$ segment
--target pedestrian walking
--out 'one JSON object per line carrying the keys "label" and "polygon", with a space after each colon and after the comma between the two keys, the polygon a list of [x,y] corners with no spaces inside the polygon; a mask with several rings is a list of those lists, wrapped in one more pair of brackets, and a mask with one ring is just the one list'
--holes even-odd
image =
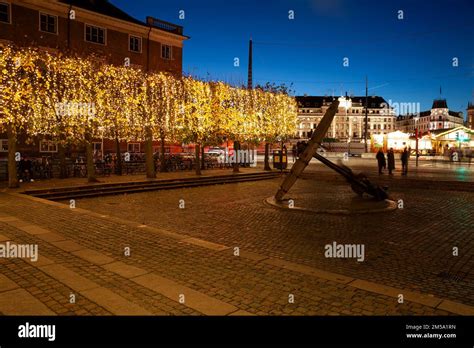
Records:
{"label": "pedestrian walking", "polygon": [[297,149],[296,144],[293,144],[292,149],[292,158],[293,162],[295,162],[297,157]]}
{"label": "pedestrian walking", "polygon": [[395,159],[393,147],[392,149],[391,147],[387,155],[388,165],[388,167],[389,175],[393,175],[392,172],[395,168]]}
{"label": "pedestrian walking", "polygon": [[379,174],[380,174],[384,173],[381,171],[386,168],[386,161],[385,156],[382,150],[383,149],[379,149],[379,150],[377,153],[376,157],[378,164],[378,168]]}
{"label": "pedestrian walking", "polygon": [[473,152],[471,148],[468,148],[466,151],[466,158],[467,156],[469,163],[469,167],[471,164],[473,154]]}
{"label": "pedestrian walking", "polygon": [[402,169],[402,175],[407,175],[408,169],[408,164],[409,154],[407,148],[405,148],[402,153],[401,155]]}

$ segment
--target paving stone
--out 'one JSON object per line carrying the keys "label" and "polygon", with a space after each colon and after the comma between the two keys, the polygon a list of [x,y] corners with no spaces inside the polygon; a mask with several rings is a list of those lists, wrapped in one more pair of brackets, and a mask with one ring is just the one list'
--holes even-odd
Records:
{"label": "paving stone", "polygon": [[26,225],[22,226],[15,226],[15,227],[28,233],[33,235],[48,234],[50,233],[50,231],[39,226],[35,225]]}
{"label": "paving stone", "polygon": [[48,316],[56,314],[49,309],[41,302],[27,292],[23,289],[18,289],[0,293],[0,311],[6,315],[43,315]]}
{"label": "paving stone", "polygon": [[149,274],[130,279],[133,281],[156,292],[160,293],[173,300],[179,299],[180,295],[184,295],[185,305],[207,315],[226,315],[236,311],[237,308],[222,301],[217,300],[194,290],[181,285],[173,281],[154,274]]}
{"label": "paving stone", "polygon": [[2,292],[18,288],[19,286],[14,282],[7,277],[1,274],[0,275],[0,292]]}
{"label": "paving stone", "polygon": [[59,234],[55,233],[47,233],[45,234],[41,234],[37,237],[47,242],[52,242],[65,241],[66,239],[65,237]]}
{"label": "paving stone", "polygon": [[82,295],[88,298],[92,301],[98,303],[112,313],[118,315],[132,316],[147,315],[152,315],[152,313],[145,309],[127,300],[113,292],[105,288],[96,288],[83,291],[80,292]]}
{"label": "paving stone", "polygon": [[73,255],[77,256],[86,260],[94,264],[101,265],[109,264],[110,263],[114,262],[114,259],[108,256],[96,251],[89,249],[83,249],[76,251],[72,252]]}
{"label": "paving stone", "polygon": [[125,278],[133,278],[144,274],[149,273],[149,272],[143,269],[133,266],[131,266],[119,261],[115,261],[117,262],[110,263],[103,266],[103,268],[110,271],[118,274]]}
{"label": "paving stone", "polygon": [[54,278],[65,284],[71,288],[77,291],[83,291],[99,287],[99,285],[80,275],[61,265],[55,264],[48,265],[39,267],[42,271]]}
{"label": "paving stone", "polygon": [[73,241],[69,240],[67,240],[63,241],[51,242],[53,245],[65,251],[70,252],[74,252],[80,250],[85,249],[84,247],[77,243]]}

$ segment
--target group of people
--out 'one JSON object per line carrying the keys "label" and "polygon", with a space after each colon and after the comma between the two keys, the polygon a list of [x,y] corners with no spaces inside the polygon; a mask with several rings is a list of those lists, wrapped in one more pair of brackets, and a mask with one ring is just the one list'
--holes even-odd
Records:
{"label": "group of people", "polygon": [[44,157],[41,159],[34,159],[32,160],[25,156],[20,159],[17,166],[18,175],[20,182],[31,182],[38,178],[51,178],[52,174],[52,169],[48,158]]}
{"label": "group of people", "polygon": [[[393,148],[390,148],[387,154],[387,159],[382,149],[377,152],[376,157],[378,164],[378,168],[379,174],[383,174],[383,170],[388,169],[389,175],[393,175],[393,171],[395,170],[395,154]],[[402,175],[407,175],[408,171],[409,150],[405,147],[400,157],[402,168]]]}

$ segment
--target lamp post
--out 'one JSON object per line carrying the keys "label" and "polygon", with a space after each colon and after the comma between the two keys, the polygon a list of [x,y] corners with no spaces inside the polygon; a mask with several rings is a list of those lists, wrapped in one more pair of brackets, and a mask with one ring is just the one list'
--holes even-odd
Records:
{"label": "lamp post", "polygon": [[368,138],[367,140],[368,134],[368,79],[366,75],[366,87],[365,106],[365,128],[364,133],[365,149],[366,154],[368,151]]}
{"label": "lamp post", "polygon": [[416,167],[418,167],[418,156],[419,158],[418,151],[419,145],[418,138],[418,134],[419,130],[418,129],[418,124],[419,118],[418,116],[414,118],[415,122],[415,129],[416,147],[415,151],[416,153]]}
{"label": "lamp post", "polygon": [[350,149],[350,145],[352,130],[352,121],[350,117],[347,112],[352,106],[352,100],[347,96],[347,92],[346,91],[346,96],[344,97],[341,96],[338,100],[339,100],[339,105],[345,108],[345,113],[346,123],[348,119],[349,120],[348,137],[347,141],[348,143],[348,154],[349,156]]}

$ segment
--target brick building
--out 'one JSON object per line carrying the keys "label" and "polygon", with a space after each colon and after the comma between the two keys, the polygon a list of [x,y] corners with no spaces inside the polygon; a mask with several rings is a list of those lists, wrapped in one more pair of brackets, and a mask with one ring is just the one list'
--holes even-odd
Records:
{"label": "brick building", "polygon": [[84,56],[91,54],[99,55],[104,59],[104,63],[123,65],[128,58],[131,65],[152,71],[164,71],[180,76],[182,72],[182,58],[183,42],[189,37],[183,36],[183,27],[150,17],[144,22],[135,19],[105,0],[0,0],[0,43],[12,43],[23,46],[36,46],[50,50],[56,50],[66,53],[70,52]]}
{"label": "brick building", "polygon": [[[179,77],[182,73],[183,42],[189,38],[182,33],[184,27],[151,17],[147,17],[145,22],[135,19],[106,0],[0,0],[0,44],[13,44],[21,46],[32,46],[53,52],[58,52],[86,57],[92,54],[101,58],[104,63],[119,65],[129,64],[147,71],[163,71]],[[26,136],[18,135],[18,151],[33,157],[55,156],[59,148],[55,142],[38,138],[33,145],[25,145]],[[107,139],[97,139],[93,145],[98,154],[113,153],[117,150],[115,141]],[[120,143],[121,152],[143,152],[143,144],[139,142]],[[8,152],[7,134],[0,134],[0,159],[5,159]],[[70,155],[74,156],[82,153],[84,149],[72,147]],[[154,146],[157,150],[159,145],[156,141]],[[168,146],[169,151],[173,151],[173,147]]]}

